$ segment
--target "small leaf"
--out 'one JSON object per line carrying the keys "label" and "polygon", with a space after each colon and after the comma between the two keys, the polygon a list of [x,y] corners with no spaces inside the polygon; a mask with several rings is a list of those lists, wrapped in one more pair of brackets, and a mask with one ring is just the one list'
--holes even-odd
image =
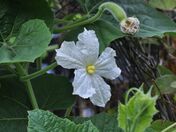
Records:
{"label": "small leaf", "polygon": [[171,87],[176,89],[176,81],[173,81],[170,86]]}
{"label": "small leaf", "polygon": [[[160,132],[169,126],[173,124],[174,123],[166,120],[157,120],[155,121],[154,121],[150,127],[151,128],[156,132]],[[175,127],[171,128],[168,132],[174,132],[175,129],[176,131],[176,127],[174,128]]]}
{"label": "small leaf", "polygon": [[48,111],[45,111],[36,109],[36,110],[31,111],[27,112],[29,113],[28,120],[29,118],[28,127],[28,132],[98,132],[97,128],[91,123],[91,121],[84,122],[83,124],[77,124],[77,125],[69,120],[65,118],[65,119],[60,118],[55,115],[52,113]]}
{"label": "small leaf", "polygon": [[33,62],[35,59],[43,54],[48,46],[49,43],[51,39],[51,34],[45,23],[41,20],[37,19],[33,20],[30,20],[22,25],[20,31],[13,44],[10,44],[6,43],[0,47],[0,63],[7,63],[26,62]]}
{"label": "small leaf", "polygon": [[156,97],[151,97],[151,95],[149,93],[145,94],[141,91],[139,91],[131,98],[130,99],[127,104],[124,105],[120,103],[118,110],[118,117],[119,127],[120,127],[125,131],[142,132],[148,127],[149,127],[151,122],[152,122],[152,118],[154,114],[156,114],[157,111],[155,107],[156,101]]}
{"label": "small leaf", "polygon": [[101,113],[89,118],[77,117],[72,120],[76,123],[83,123],[84,121],[91,120],[92,123],[97,127],[100,132],[124,132],[118,127],[118,123],[116,119],[116,116],[113,116],[103,112],[104,113]]}
{"label": "small leaf", "polygon": [[165,67],[161,65],[158,65],[157,69],[158,69],[160,75],[172,74],[174,73]]}
{"label": "small leaf", "polygon": [[171,74],[172,75],[164,75],[160,77],[159,76],[156,80],[157,87],[161,90],[159,91],[163,94],[169,93],[173,93],[176,92],[176,87],[175,89],[174,83],[176,80],[176,76]]}

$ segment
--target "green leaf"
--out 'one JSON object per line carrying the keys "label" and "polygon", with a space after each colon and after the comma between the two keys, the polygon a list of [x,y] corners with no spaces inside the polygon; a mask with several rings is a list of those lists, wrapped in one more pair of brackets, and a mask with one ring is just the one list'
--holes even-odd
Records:
{"label": "green leaf", "polygon": [[4,42],[4,43],[0,48],[0,63],[6,63],[25,62],[32,62],[38,57],[42,55],[45,51],[46,50],[51,39],[51,34],[49,30],[43,21],[38,19],[34,19],[36,20],[30,20],[23,24],[18,35],[15,40],[14,43],[10,44],[12,43]]}
{"label": "green leaf", "polygon": [[[154,132],[160,132],[169,126],[173,124],[174,123],[166,120],[157,120],[155,121],[154,121],[150,127],[150,128],[154,130]],[[176,131],[176,127],[174,128],[175,127],[171,128],[168,132],[174,132],[175,129]]]}
{"label": "green leaf", "polygon": [[2,35],[4,39],[8,39],[12,36],[18,32],[21,25],[22,24],[28,20],[33,19],[40,19],[44,20],[48,27],[52,27],[53,23],[53,14],[48,4],[45,0],[23,0],[0,0],[0,34],[1,32],[0,38],[0,42],[2,39]]}
{"label": "green leaf", "polygon": [[104,0],[77,0],[79,4],[80,4],[84,11],[85,12],[87,12],[93,9],[98,7],[101,3],[103,3]]}
{"label": "green leaf", "polygon": [[[28,100],[28,95],[25,90],[25,87],[22,82],[14,78],[6,80],[7,79],[0,80],[0,105],[1,103],[0,110],[0,131],[5,132],[16,132],[23,132],[27,131],[27,111],[31,109],[31,105],[29,99]],[[35,95],[40,108],[51,110],[65,109],[74,103],[75,98],[72,94],[72,87],[68,80],[64,77],[52,75],[44,75],[38,78],[37,78],[32,81],[33,86]]]}
{"label": "green leaf", "polygon": [[[92,24],[87,25],[85,26],[86,28],[90,30],[94,30],[98,38],[100,45],[100,52],[102,52],[110,43],[111,42],[116,39],[123,37],[125,35],[118,29],[119,28],[115,26],[111,23],[107,21],[103,20],[99,20],[97,21]],[[72,41],[74,40],[77,41],[77,37],[79,33],[83,32],[84,28],[84,27],[79,27],[77,28],[73,30],[72,30],[65,35],[65,39],[63,40]]]}
{"label": "green leaf", "polygon": [[[126,12],[128,16],[136,16],[140,21],[140,31],[136,34],[134,35],[137,37],[143,37],[141,38],[157,36],[158,37],[162,37],[166,34],[176,35],[176,24],[167,16],[153,8],[145,2],[142,0],[110,0],[120,5]],[[110,16],[105,19],[108,20],[113,24],[118,26],[119,27],[119,23],[116,21],[112,19],[112,15],[108,15]],[[89,2],[88,0],[86,5],[92,6],[88,9],[95,7],[96,4],[91,4],[94,3],[90,0]],[[79,0],[77,1],[82,1],[83,4],[85,0]],[[97,0],[95,1],[99,1],[95,3],[101,2],[101,0]],[[98,7],[99,6],[96,6],[96,10]],[[121,30],[118,28],[119,32]],[[160,0],[155,0],[158,1],[162,1]],[[175,5],[176,1],[175,3],[172,5]],[[168,0],[164,0],[166,1]],[[172,0],[174,1],[176,0]]]}
{"label": "green leaf", "polygon": [[75,96],[72,95],[72,90],[73,92],[72,85],[66,77],[53,75],[47,74],[42,76],[41,76],[33,80],[32,81],[33,86],[35,94],[37,98],[37,100],[39,104],[39,108],[46,110],[52,110],[65,109],[72,105],[73,104],[75,100]]}
{"label": "green leaf", "polygon": [[124,105],[120,103],[118,110],[118,117],[119,127],[120,127],[126,132],[130,131],[137,132],[143,132],[148,126],[149,128],[151,121],[152,123],[152,118],[153,116],[157,111],[155,107],[156,101],[156,97],[151,97],[150,92],[149,92],[146,94],[144,94],[144,92],[139,90],[127,103],[127,104]]}
{"label": "green leaf", "polygon": [[156,80],[157,87],[161,90],[159,91],[163,94],[168,93],[172,93],[176,92],[176,87],[174,87],[175,82],[174,84],[175,80],[176,82],[176,76],[174,75],[170,75],[172,74],[168,75],[164,75],[160,77],[159,76]]}
{"label": "green leaf", "polygon": [[126,12],[128,16],[135,16],[139,19],[141,24],[140,25],[140,31],[134,36],[139,37],[151,37],[155,36],[162,37],[165,35],[163,34],[167,34],[171,33],[176,35],[176,25],[171,19],[166,16],[148,5],[142,0],[114,0],[116,3],[121,5],[122,7]]}
{"label": "green leaf", "polygon": [[171,10],[175,8],[176,6],[176,0],[149,0],[149,4],[153,7],[160,9],[167,10]]}
{"label": "green leaf", "polygon": [[73,121],[76,123],[82,123],[88,120],[92,120],[90,121],[97,127],[100,132],[124,132],[118,127],[118,123],[116,119],[116,116],[113,116],[106,113],[101,113],[99,114],[98,114],[92,117],[88,118],[79,117],[73,118]]}
{"label": "green leaf", "polygon": [[86,123],[76,125],[76,124],[65,118],[65,119],[60,118],[55,115],[52,113],[48,111],[38,110],[37,109],[35,110],[27,112],[29,113],[28,120],[29,118],[28,127],[28,132],[98,132],[98,131],[94,125],[89,121],[85,122]]}
{"label": "green leaf", "polygon": [[160,75],[173,74],[173,72],[164,66],[160,65],[159,64],[157,68]]}
{"label": "green leaf", "polygon": [[3,132],[26,132],[27,130],[27,110],[31,109],[30,108],[29,101],[27,95],[24,90],[24,86],[16,79],[11,79],[5,80],[1,80],[0,93],[0,105],[1,103],[0,110],[0,131]]}

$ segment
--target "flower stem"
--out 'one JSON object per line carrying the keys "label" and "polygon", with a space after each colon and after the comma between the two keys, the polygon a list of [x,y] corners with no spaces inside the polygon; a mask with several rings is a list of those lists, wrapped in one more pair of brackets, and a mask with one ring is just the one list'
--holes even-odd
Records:
{"label": "flower stem", "polygon": [[166,132],[170,129],[176,126],[176,122],[174,123],[163,130],[160,132]]}
{"label": "flower stem", "polygon": [[44,74],[49,70],[50,70],[56,67],[57,65],[57,63],[55,62],[50,65],[38,71],[28,75],[21,76],[21,80],[26,81],[26,80],[30,80]]}
{"label": "flower stem", "polygon": [[[25,80],[27,81],[23,81],[23,82],[26,87],[27,92],[31,102],[33,109],[39,108],[38,105],[34,92],[31,84],[30,80]],[[16,63],[18,64],[15,64],[17,71],[19,75],[19,76],[23,76],[27,75],[26,69],[25,71],[24,69],[20,63]]]}
{"label": "flower stem", "polygon": [[122,20],[127,18],[125,11],[118,5],[116,3],[112,2],[106,2],[102,4],[101,4],[98,9],[98,12],[93,16],[87,19],[83,19],[82,21],[78,21],[69,25],[63,27],[63,28],[56,29],[55,28],[54,33],[59,33],[69,29],[84,25],[95,22],[97,20],[103,15],[104,11],[106,11],[106,10],[110,12],[117,21],[122,21]]}

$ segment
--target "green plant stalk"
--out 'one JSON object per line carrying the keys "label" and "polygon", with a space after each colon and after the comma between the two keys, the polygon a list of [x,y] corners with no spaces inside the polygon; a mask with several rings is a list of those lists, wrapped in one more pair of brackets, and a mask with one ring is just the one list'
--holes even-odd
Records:
{"label": "green plant stalk", "polygon": [[54,45],[52,45],[47,48],[48,53],[49,52],[54,50],[60,47],[56,44]]}
{"label": "green plant stalk", "polygon": [[17,77],[16,74],[8,74],[0,76],[0,79],[10,78]]}
{"label": "green plant stalk", "polygon": [[140,90],[136,88],[132,88],[129,90],[128,91],[126,94],[125,99],[125,104],[129,103],[128,102],[129,96],[130,93],[134,91],[138,92]]}
{"label": "green plant stalk", "polygon": [[40,58],[37,58],[36,62],[37,70],[41,70],[42,64],[42,57],[38,57]]}
{"label": "green plant stalk", "polygon": [[95,15],[90,18],[86,19],[82,21],[79,21],[63,27],[64,28],[54,29],[54,33],[59,33],[64,31],[67,30],[80,26],[95,22],[96,21],[103,15],[104,11],[106,11],[106,10],[110,12],[116,20],[120,22],[121,21],[127,18],[127,16],[125,12],[120,6],[113,2],[106,2],[102,4],[101,4],[98,9],[98,11]]}
{"label": "green plant stalk", "polygon": [[73,106],[71,104],[71,106],[67,108],[65,113],[64,117],[69,117],[71,113],[72,109]]}
{"label": "green plant stalk", "polygon": [[[30,81],[31,80],[25,80],[27,81],[23,81],[23,82],[26,87],[27,92],[31,102],[33,109],[35,109],[39,108],[38,105],[35,95],[33,90],[32,85]],[[16,63],[18,64],[15,64],[17,71],[19,75],[19,76],[23,76],[27,75],[27,73],[24,69],[20,63]]]}
{"label": "green plant stalk", "polygon": [[[140,90],[136,88],[132,88],[129,90],[128,91],[126,94],[125,99],[125,104],[127,105],[130,93],[134,91],[138,91]],[[126,120],[126,124],[129,124],[127,126],[129,127],[124,129],[126,130],[124,131],[129,132],[130,132],[131,127],[130,126],[128,120]]]}
{"label": "green plant stalk", "polygon": [[21,76],[21,80],[24,81],[30,80],[44,74],[49,70],[54,69],[57,65],[57,63],[55,62],[51,64],[43,69],[40,70],[31,74],[27,75]]}
{"label": "green plant stalk", "polygon": [[176,126],[176,122],[174,123],[163,130],[160,132],[166,132],[170,129]]}

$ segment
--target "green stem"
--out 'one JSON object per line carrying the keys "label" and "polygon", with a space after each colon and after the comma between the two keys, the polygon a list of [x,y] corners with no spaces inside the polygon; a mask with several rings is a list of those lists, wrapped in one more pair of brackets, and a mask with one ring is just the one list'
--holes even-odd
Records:
{"label": "green stem", "polygon": [[128,103],[129,95],[132,91],[138,91],[140,90],[136,88],[132,88],[129,90],[128,91],[126,94],[125,99],[125,104],[127,104]]}
{"label": "green stem", "polygon": [[166,132],[170,129],[176,126],[176,122],[174,123],[163,130],[160,132]]}
{"label": "green stem", "polygon": [[106,2],[102,4],[101,4],[98,9],[98,11],[95,15],[90,18],[86,19],[82,21],[79,21],[63,27],[63,28],[56,29],[55,28],[54,33],[59,33],[69,29],[84,25],[95,22],[95,21],[99,19],[106,10],[110,12],[117,21],[122,21],[122,20],[127,18],[125,11],[118,5],[116,3],[112,2]]}
{"label": "green stem", "polygon": [[65,113],[64,117],[69,117],[71,113],[72,109],[73,106],[71,106],[67,108]]}
{"label": "green stem", "polygon": [[48,53],[49,52],[54,50],[58,48],[59,48],[59,46],[55,44],[56,45],[52,45],[47,48]]}
{"label": "green stem", "polygon": [[44,74],[49,70],[50,70],[56,67],[57,65],[57,63],[55,62],[50,65],[38,71],[31,74],[27,75],[21,77],[21,80],[26,81],[26,80],[30,80]]}
{"label": "green stem", "polygon": [[16,74],[6,74],[8,75],[4,75],[0,76],[0,79],[10,78],[17,77]]}
{"label": "green stem", "polygon": [[38,57],[40,58],[37,58],[36,62],[37,70],[41,70],[42,64],[42,57]]}
{"label": "green stem", "polygon": [[33,109],[38,109],[39,107],[34,93],[31,82],[29,81],[31,80],[26,80],[28,81],[24,81],[24,83],[26,86],[28,95],[31,101],[31,103],[33,107]]}
{"label": "green stem", "polygon": [[[27,81],[23,81],[23,82],[26,87],[27,92],[31,102],[33,109],[35,109],[39,108],[37,102],[33,89],[31,84],[30,80],[25,80]],[[27,73],[24,69],[21,64],[17,63],[16,66],[17,71],[19,75],[19,76],[23,76],[27,75]]]}

